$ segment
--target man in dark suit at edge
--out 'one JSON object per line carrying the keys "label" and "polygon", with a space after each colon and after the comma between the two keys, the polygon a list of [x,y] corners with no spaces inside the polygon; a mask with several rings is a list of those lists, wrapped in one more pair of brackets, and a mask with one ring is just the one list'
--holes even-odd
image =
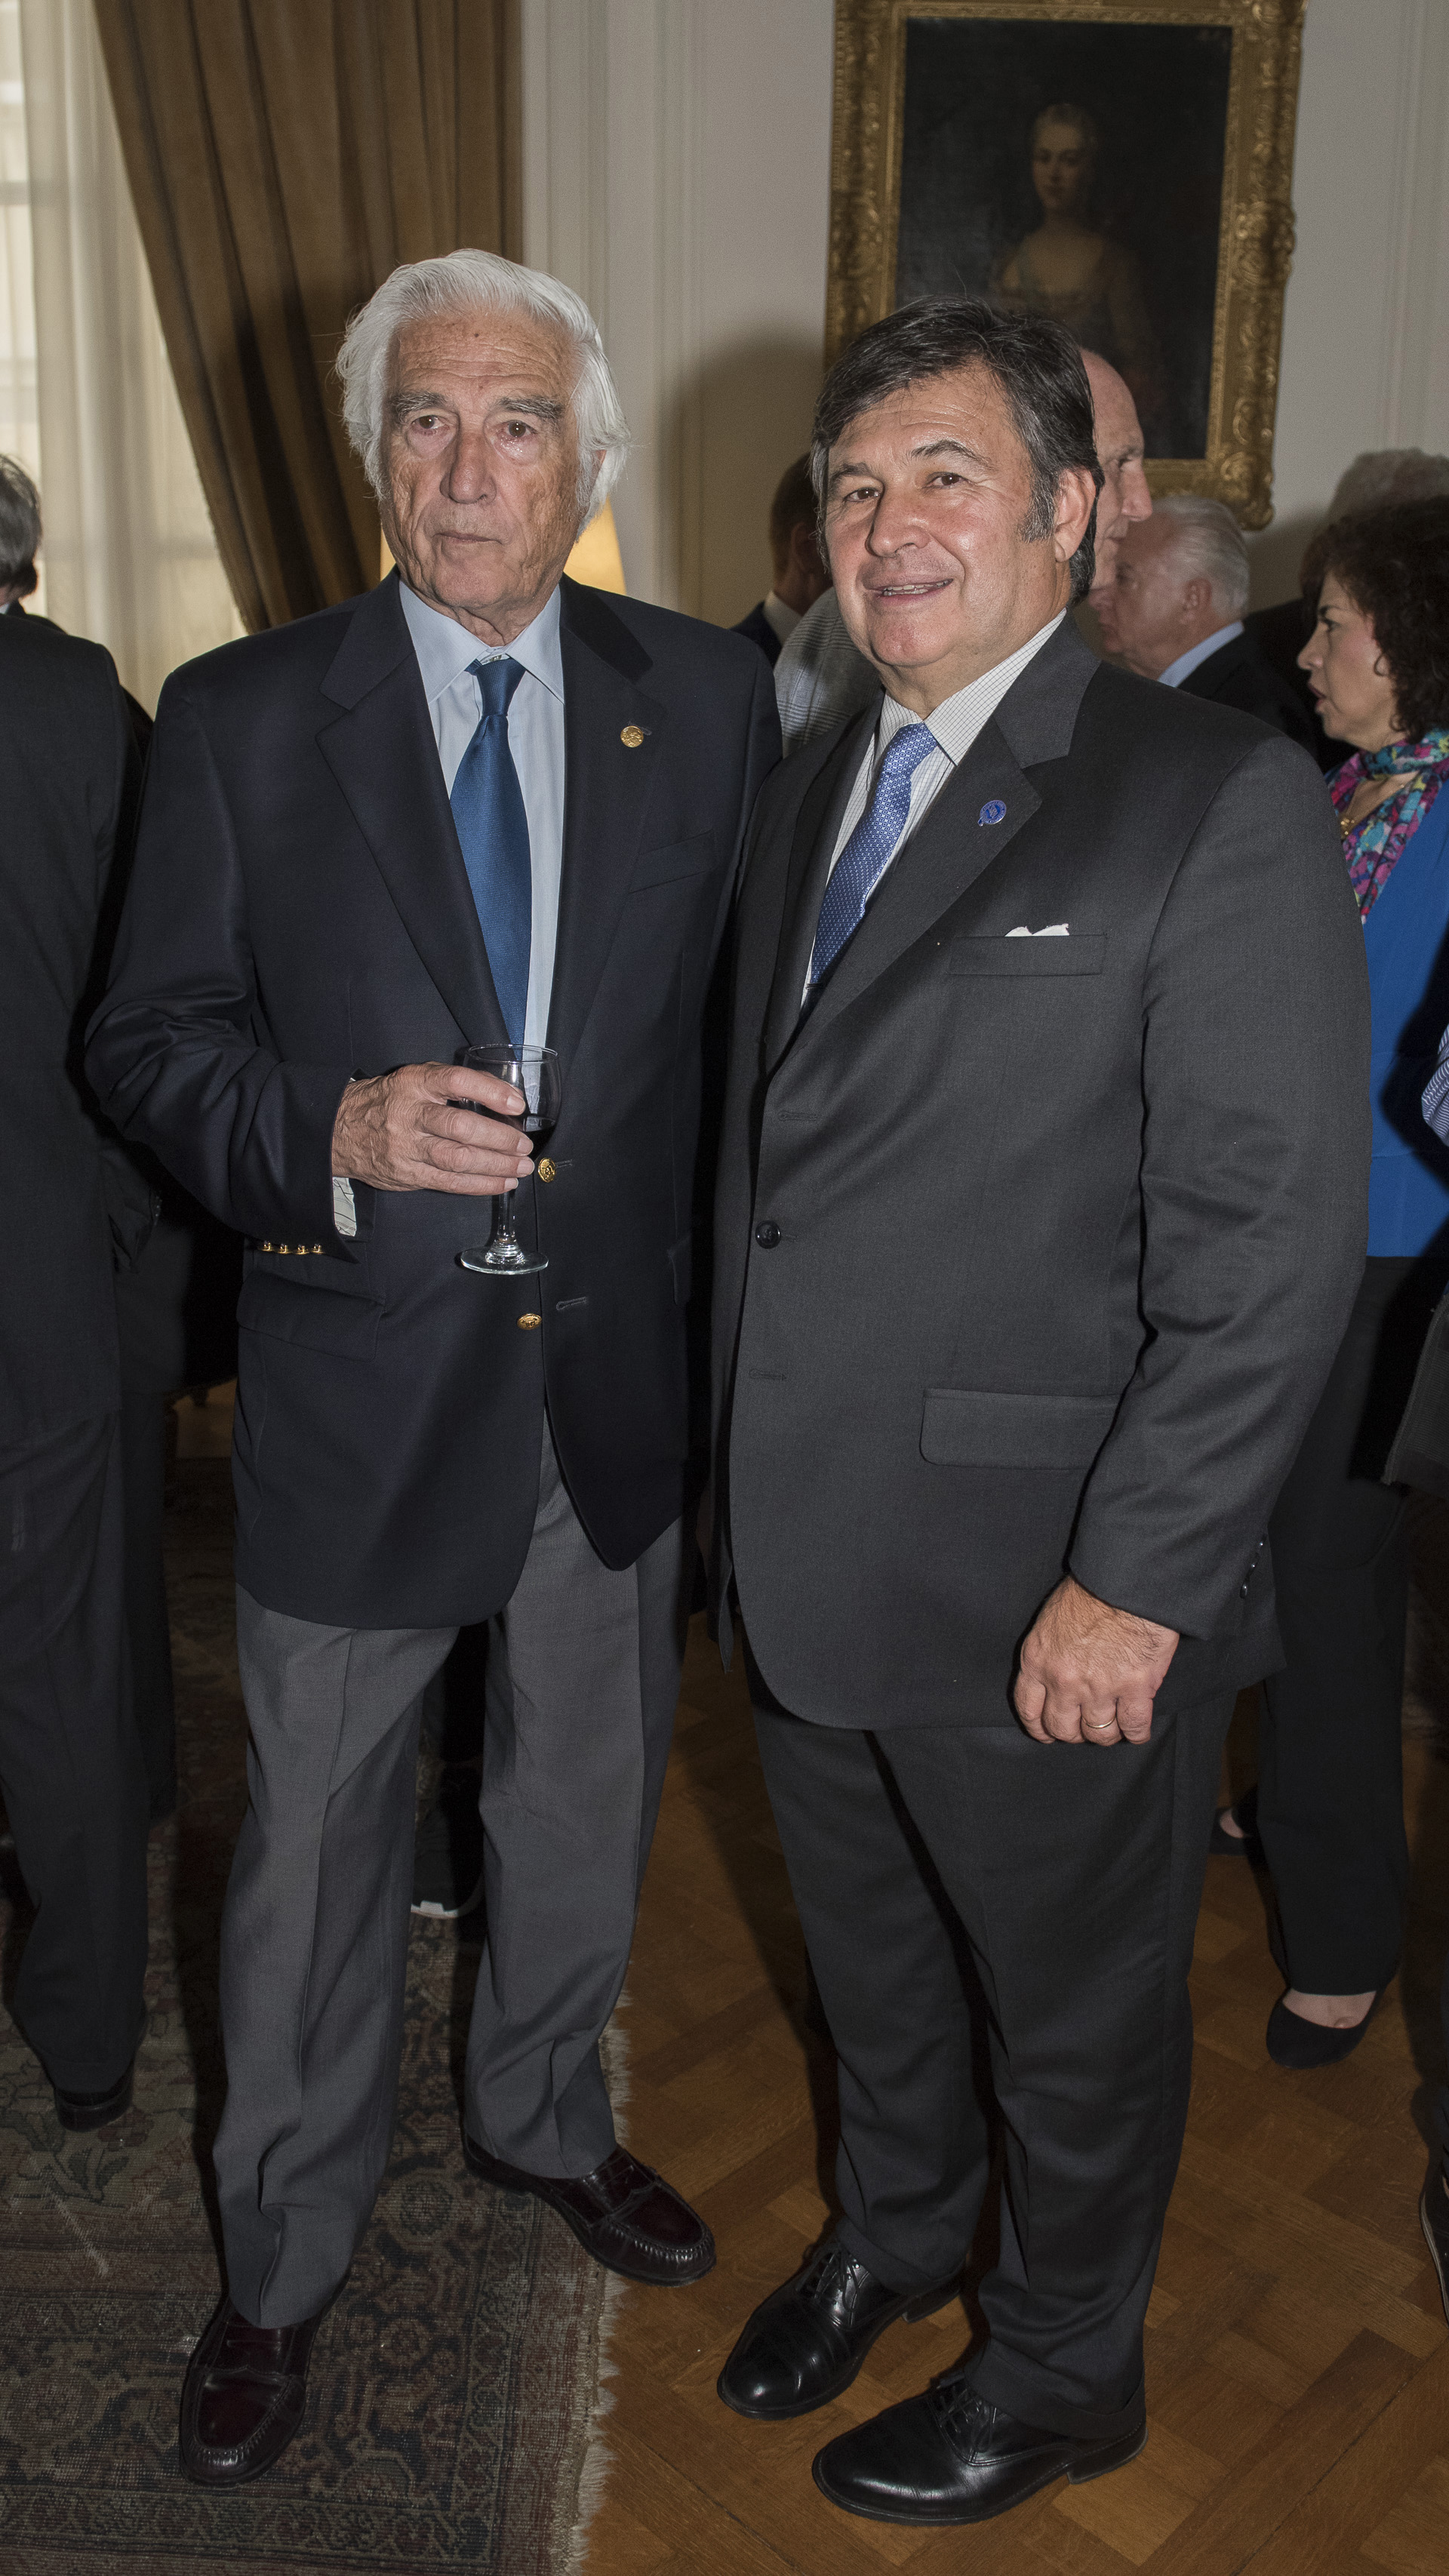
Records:
{"label": "man in dark suit at edge", "polygon": [[[715,1251],[719,1442],[712,1563],[724,1644],[742,1624],[764,1768],[840,2069],[842,2221],[803,2270],[750,2318],[719,2382],[726,2403],[758,2419],[801,2415],[847,2388],[883,2326],[953,2295],[988,2176],[988,2122],[972,2090],[972,2014],[982,2012],[1006,2143],[999,2258],[980,2287],[991,2339],[929,2391],[838,2437],[816,2459],[817,2484],[848,2511],[922,2527],[984,2520],[1058,2477],[1093,2478],[1132,2458],[1145,2440],[1142,2325],[1186,2113],[1192,2037],[1185,1982],[1224,1736],[1235,1693],[1276,1659],[1266,1521],[1350,1309],[1365,1242],[1367,999],[1360,940],[1326,797],[1304,753],[1251,720],[1098,664],[1066,613],[1090,583],[1097,458],[1081,357],[1059,326],[942,299],[905,308],[864,332],[820,396],[813,453],[836,595],[885,695],[775,773],[752,827],[740,905]],[[940,1907],[945,1892],[980,1972],[970,2001]]]}
{"label": "man in dark suit at edge", "polygon": [[[487,1943],[470,2033],[463,2150],[474,2173],[554,2206],[600,2263],[654,2284],[695,2280],[714,2261],[710,2232],[679,2195],[617,2145],[597,2045],[622,1983],[672,1728],[688,1596],[686,1346],[703,1010],[754,792],[779,751],[770,676],[758,654],[719,630],[560,580],[567,554],[621,466],[629,438],[595,325],[569,289],[486,253],[464,251],[396,271],[352,323],[340,357],[348,430],[369,468],[399,573],[366,598],[220,651],[172,678],[158,712],[135,875],[89,1063],[113,1118],[247,1238],[236,1440],[239,1650],[250,1725],[250,1798],[227,1897],[220,1970],[229,2095],[215,2150],[229,2290],[191,2360],[182,2402],[181,2459],[193,2478],[230,2485],[270,2466],[300,2423],[310,2345],[370,2214],[391,2140],[411,1884],[414,1764],[421,1694],[463,1625],[490,1620],[483,1777]],[[544,1160],[502,1118],[524,1105],[500,1080],[455,1063],[465,1044],[548,1041],[562,1059],[563,1109]],[[518,1190],[523,1234],[549,1267],[518,1280],[461,1268],[503,1190]]]}
{"label": "man in dark suit at edge", "polygon": [[768,519],[773,581],[768,592],[733,629],[758,645],[773,669],[785,642],[830,583],[819,552],[816,522],[817,515],[808,455],[797,459],[786,471],[774,494]]}
{"label": "man in dark suit at edge", "polygon": [[[146,1193],[129,1190],[124,1156],[113,1170],[78,1071],[84,1008],[107,890],[134,831],[139,768],[116,669],[104,648],[8,613],[0,617],[0,966],[0,1167],[9,1219],[0,1300],[0,1780],[20,1870],[36,1908],[15,1986],[15,2017],[44,2065],[64,2128],[94,2131],[126,2111],[145,2013],[147,1778],[134,1716],[125,1623],[123,1449],[112,1243],[137,1250],[152,1221]],[[0,506],[0,546],[10,533]]]}

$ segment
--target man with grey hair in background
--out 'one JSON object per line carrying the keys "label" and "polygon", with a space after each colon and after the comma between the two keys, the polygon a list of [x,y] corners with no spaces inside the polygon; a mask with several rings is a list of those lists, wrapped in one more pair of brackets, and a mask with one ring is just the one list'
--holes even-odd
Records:
{"label": "man with grey hair in background", "polygon": [[[629,438],[594,321],[568,288],[488,253],[466,250],[397,270],[353,320],[339,356],[349,434],[367,464],[398,570],[368,596],[214,653],[172,677],[161,699],[133,885],[88,1063],[109,1114],[247,1239],[236,1432],[238,1647],[250,1729],[249,1797],[222,1922],[221,2001],[229,2090],[215,2151],[228,2290],[191,2360],[182,2404],[181,2461],[194,2479],[229,2486],[271,2467],[300,2424],[311,2343],[366,2226],[389,2153],[400,2048],[420,1697],[463,1626],[489,1621],[482,1792],[487,1930],[466,2062],[463,2155],[477,2177],[552,2205],[601,2264],[651,2284],[693,2281],[714,2261],[710,2231],[677,2193],[617,2144],[598,2045],[621,1988],[670,1740],[689,1594],[687,1313],[701,1123],[702,1021],[748,813],[779,745],[768,667],[746,640],[563,580],[565,558],[621,469]],[[464,1053],[547,1043],[562,1070],[562,1105],[546,1157],[527,1138],[524,1092]],[[524,1265],[490,1277],[466,1266],[494,1199],[515,1192]]]}
{"label": "man with grey hair in background", "polygon": [[1295,696],[1265,660],[1243,627],[1249,589],[1249,554],[1237,522],[1224,504],[1205,497],[1180,496],[1159,501],[1150,521],[1126,530],[1117,548],[1112,578],[1092,594],[1105,648],[1141,676],[1255,716],[1316,754],[1320,732]]}

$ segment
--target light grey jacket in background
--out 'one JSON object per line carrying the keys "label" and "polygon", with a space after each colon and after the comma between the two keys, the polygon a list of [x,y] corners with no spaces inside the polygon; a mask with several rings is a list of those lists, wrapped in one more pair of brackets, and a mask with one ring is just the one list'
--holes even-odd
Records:
{"label": "light grey jacket in background", "polygon": [[[1068,621],[1027,668],[891,868],[808,1021],[798,1011],[831,850],[874,712],[800,751],[767,782],[755,815],[740,906],[716,1242],[716,1480],[712,1578],[727,1653],[731,1574],[758,1664],[781,1703],[809,1719],[852,1726],[1009,1722],[1017,1646],[1042,1600],[1068,1566],[1095,1595],[1183,1632],[1159,1705],[1172,1707],[1259,1677],[1278,1661],[1266,1523],[1342,1334],[1365,1258],[1368,1155],[1368,994],[1360,930],[1327,794],[1308,755],[1251,719],[1097,664]],[[1066,922],[1067,937],[1010,937]]]}

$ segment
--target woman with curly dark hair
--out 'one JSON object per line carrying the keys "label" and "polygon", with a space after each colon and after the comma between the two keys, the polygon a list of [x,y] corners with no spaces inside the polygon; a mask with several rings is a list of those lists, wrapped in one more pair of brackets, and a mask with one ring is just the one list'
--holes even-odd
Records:
{"label": "woman with curly dark hair", "polygon": [[1363,924],[1372,1002],[1372,1158],[1366,1274],[1345,1340],[1269,1527],[1285,1668],[1262,1686],[1258,1790],[1218,1817],[1212,1849],[1264,1857],[1273,1878],[1289,1989],[1271,2013],[1266,2043],[1275,2062],[1295,2069],[1331,2063],[1351,2053],[1398,1962],[1409,1868],[1403,1823],[1400,1728],[1408,1586],[1403,1489],[1380,1481],[1433,1308],[1449,1276],[1449,1150],[1424,1124],[1419,1104],[1449,1012],[1449,554],[1449,498],[1403,503],[1333,523],[1314,540],[1303,565],[1304,591],[1317,620],[1301,657],[1327,733],[1354,748],[1328,779]]}

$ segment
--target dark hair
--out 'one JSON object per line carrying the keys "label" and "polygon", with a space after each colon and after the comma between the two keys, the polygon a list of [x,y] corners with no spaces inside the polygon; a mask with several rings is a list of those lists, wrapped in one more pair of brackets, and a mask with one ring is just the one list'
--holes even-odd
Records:
{"label": "dark hair", "polygon": [[38,585],[34,559],[41,537],[40,497],[35,484],[17,458],[0,454],[0,588],[13,588],[22,596],[29,596]]}
{"label": "dark hair", "polygon": [[1315,611],[1325,577],[1333,573],[1370,625],[1393,685],[1395,718],[1411,741],[1449,722],[1449,496],[1435,496],[1339,518],[1313,538],[1303,560],[1301,579],[1305,601]]}
{"label": "dark hair", "polygon": [[[999,311],[980,301],[933,296],[910,303],[864,330],[832,367],[817,402],[812,431],[811,470],[819,508],[823,517],[830,451],[858,416],[904,388],[978,362],[987,368],[1001,387],[1032,470],[1032,504],[1020,534],[1039,541],[1052,531],[1061,477],[1071,468],[1087,472],[1099,492],[1104,479],[1096,454],[1092,396],[1079,348],[1063,325],[1044,318]],[[1084,538],[1070,561],[1074,602],[1085,596],[1094,581],[1095,502]]]}
{"label": "dark hair", "polygon": [[769,538],[774,568],[778,573],[784,569],[791,535],[798,525],[807,525],[814,529],[817,518],[817,506],[808,452],[793,462],[782,477],[772,500],[769,517]]}

